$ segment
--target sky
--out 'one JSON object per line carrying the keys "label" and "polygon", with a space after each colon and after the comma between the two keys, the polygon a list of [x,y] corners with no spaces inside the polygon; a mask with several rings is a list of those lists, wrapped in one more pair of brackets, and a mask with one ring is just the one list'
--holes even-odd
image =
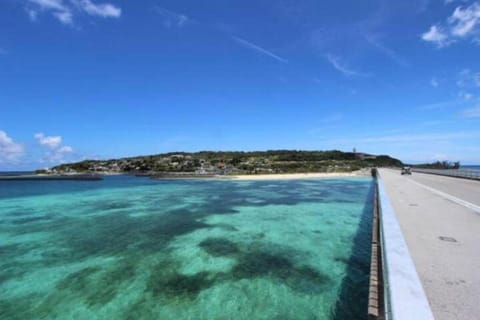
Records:
{"label": "sky", "polygon": [[358,151],[375,154],[387,154],[411,163],[447,160],[470,164],[480,164],[480,1],[448,0],[364,0],[333,1],[291,0],[189,0],[1,0],[0,5],[0,170],[25,170],[48,167],[64,162],[153,154],[176,151],[293,149]]}

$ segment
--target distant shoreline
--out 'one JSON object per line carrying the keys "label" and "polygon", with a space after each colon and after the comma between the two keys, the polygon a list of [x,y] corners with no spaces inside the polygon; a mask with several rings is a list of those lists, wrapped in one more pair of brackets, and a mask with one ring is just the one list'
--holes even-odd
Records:
{"label": "distant shoreline", "polygon": [[95,174],[71,174],[67,175],[57,174],[27,174],[25,175],[8,175],[0,176],[0,181],[98,181],[103,179],[101,175]]}
{"label": "distant shoreline", "polygon": [[236,175],[228,176],[229,179],[236,180],[282,180],[301,179],[324,178],[349,177],[366,176],[368,174],[354,172],[322,173],[315,172],[313,173],[298,173],[276,174],[269,174],[247,175]]}
{"label": "distant shoreline", "polygon": [[[219,180],[242,181],[277,180],[311,179],[328,178],[354,177],[365,176],[370,176],[370,168],[352,172],[318,172],[296,173],[283,173],[261,174],[222,175],[208,174],[173,173],[153,174],[136,174],[137,177],[148,177],[157,180],[182,180],[186,179],[199,180]],[[0,176],[0,181],[34,181],[77,180],[81,181],[90,180],[102,180],[102,176],[129,175],[133,174],[123,173],[104,172],[93,174],[87,173],[65,174],[40,174],[12,175]]]}
{"label": "distant shoreline", "polygon": [[352,172],[320,172],[298,173],[288,173],[266,174],[252,174],[230,175],[202,175],[176,174],[168,175],[168,174],[157,176],[152,176],[153,179],[164,180],[191,179],[206,180],[210,179],[215,180],[247,181],[260,180],[283,180],[306,179],[332,178],[351,177],[371,176],[371,169],[365,169]]}

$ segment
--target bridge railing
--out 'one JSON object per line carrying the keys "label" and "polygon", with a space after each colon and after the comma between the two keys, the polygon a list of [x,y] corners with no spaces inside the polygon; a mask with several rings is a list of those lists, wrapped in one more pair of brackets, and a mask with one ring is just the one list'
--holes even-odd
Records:
{"label": "bridge railing", "polygon": [[383,274],[383,288],[385,315],[385,320],[433,320],[434,318],[429,304],[417,273],[399,224],[397,220],[395,212],[391,204],[384,186],[380,175],[377,175],[378,197],[378,206],[380,226],[381,259]]}
{"label": "bridge railing", "polygon": [[480,180],[480,171],[478,170],[466,169],[430,169],[412,168],[412,171],[416,172],[432,174],[456,177]]}

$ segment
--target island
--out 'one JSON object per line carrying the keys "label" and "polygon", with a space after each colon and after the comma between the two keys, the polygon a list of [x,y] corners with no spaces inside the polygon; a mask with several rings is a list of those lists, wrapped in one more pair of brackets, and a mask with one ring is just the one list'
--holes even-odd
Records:
{"label": "island", "polygon": [[401,167],[403,162],[387,155],[375,155],[357,152],[344,152],[336,150],[322,151],[280,150],[246,152],[240,151],[211,151],[189,152],[176,152],[152,155],[103,160],[85,160],[80,162],[63,164],[44,170],[37,170],[37,173],[48,174],[134,174],[140,176],[149,176],[155,178],[203,178],[225,176],[292,174],[321,173],[349,173],[360,170],[375,167]]}

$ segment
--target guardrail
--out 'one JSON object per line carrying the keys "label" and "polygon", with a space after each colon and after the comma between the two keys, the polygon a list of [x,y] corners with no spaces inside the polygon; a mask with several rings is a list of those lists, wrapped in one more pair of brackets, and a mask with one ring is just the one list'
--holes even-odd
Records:
{"label": "guardrail", "polygon": [[[384,296],[383,289],[383,278],[380,241],[378,205],[378,188],[375,183],[374,200],[374,205],[372,227],[371,256],[368,303],[368,320],[383,320],[385,315],[383,296]],[[375,172],[371,173],[376,176]]]}
{"label": "guardrail", "polygon": [[416,172],[432,174],[447,176],[457,177],[462,178],[472,179],[476,180],[480,180],[480,171],[478,170],[466,169],[430,169],[412,168],[412,171]]}
{"label": "guardrail", "polygon": [[385,314],[384,320],[434,320],[433,314],[420,281],[397,219],[395,212],[391,204],[383,184],[381,177],[377,174],[378,205],[380,228],[381,260],[383,275],[383,290]]}

